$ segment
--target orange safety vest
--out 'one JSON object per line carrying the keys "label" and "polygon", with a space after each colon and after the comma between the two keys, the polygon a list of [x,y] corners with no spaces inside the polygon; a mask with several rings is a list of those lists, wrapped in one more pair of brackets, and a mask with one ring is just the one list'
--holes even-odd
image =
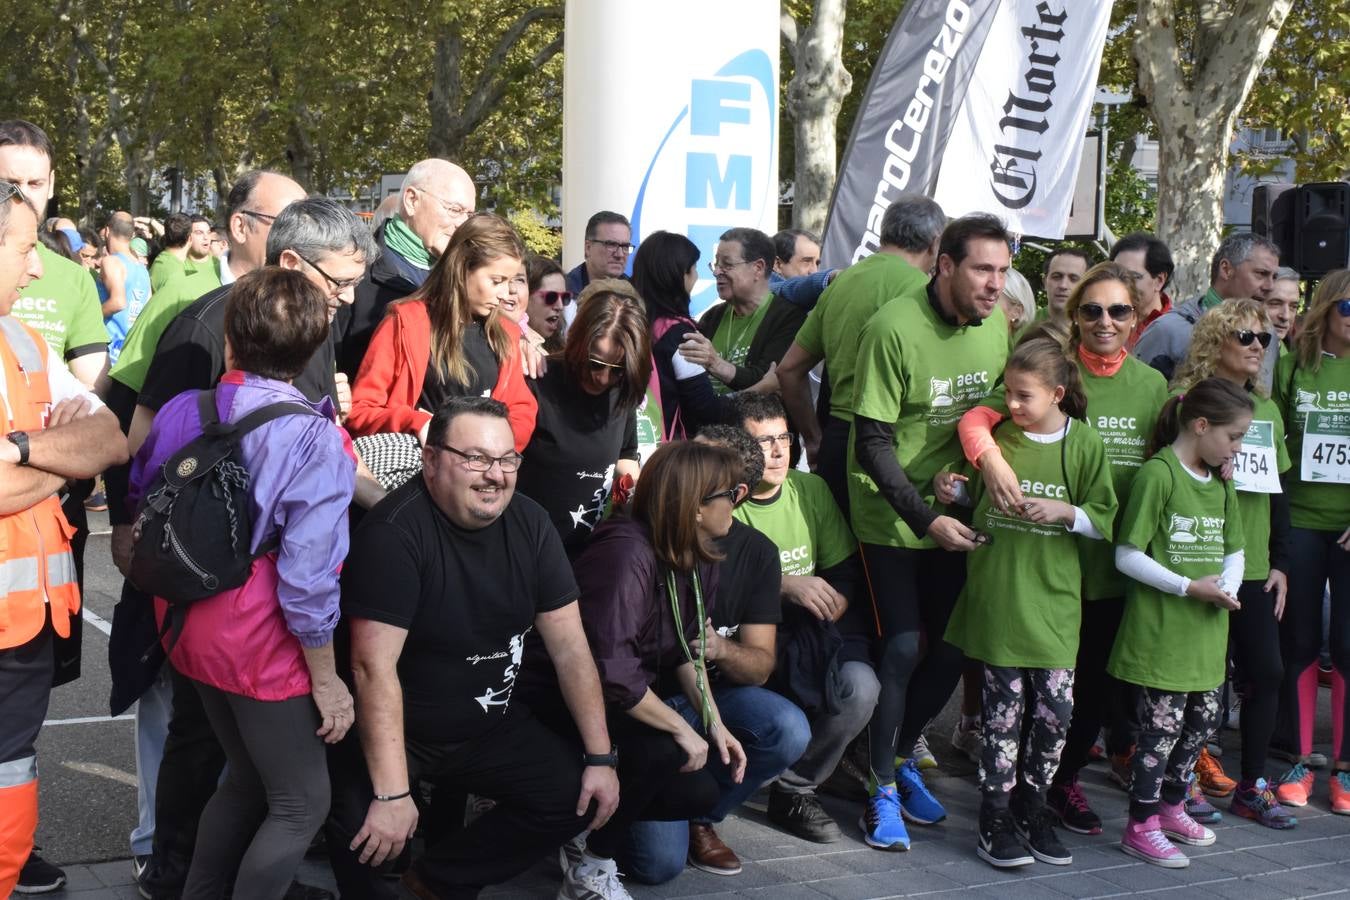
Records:
{"label": "orange safety vest", "polygon": [[[0,651],[26,644],[40,633],[46,621],[48,604],[54,631],[63,638],[70,635],[69,618],[80,610],[80,596],[70,538],[75,532],[66,519],[55,494],[22,511],[0,517]],[[11,316],[0,317],[0,366],[4,374],[4,392],[0,394],[0,434],[15,430],[34,432],[43,429],[52,399],[47,370],[48,350],[40,335]]]}

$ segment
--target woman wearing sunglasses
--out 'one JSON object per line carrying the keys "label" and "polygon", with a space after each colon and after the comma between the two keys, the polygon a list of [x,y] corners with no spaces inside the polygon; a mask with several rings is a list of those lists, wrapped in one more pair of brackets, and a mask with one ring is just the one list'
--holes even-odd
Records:
{"label": "woman wearing sunglasses", "polygon": [[564,271],[555,260],[532,254],[526,262],[528,297],[526,311],[528,328],[527,337],[533,332],[546,353],[557,353],[563,349],[565,333],[564,312],[575,300],[572,293],[567,287]]}
{"label": "woman wearing sunglasses", "polygon": [[518,451],[524,450],[534,426],[536,402],[524,379],[518,325],[499,311],[525,256],[523,244],[508,222],[492,214],[477,214],[460,225],[421,288],[408,299],[392,304],[373,336],[353,386],[351,412],[345,426],[356,437],[385,433],[413,434],[425,445],[427,428],[435,411],[452,396],[490,396],[506,404]]}
{"label": "woman wearing sunglasses", "polygon": [[539,405],[532,439],[526,448],[516,490],[544,506],[561,537],[569,557],[575,559],[602,518],[613,484],[626,476],[634,482],[639,472],[636,410],[644,398],[652,365],[646,316],[632,286],[620,280],[602,279],[588,285],[562,351],[551,356],[546,372],[530,385]]}
{"label": "woman wearing sunglasses", "polygon": [[[1087,402],[1087,419],[1103,439],[1116,495],[1123,509],[1133,480],[1144,460],[1146,446],[1168,392],[1162,375],[1128,354],[1126,344],[1137,323],[1138,296],[1133,274],[1116,263],[1105,262],[1088,269],[1065,304],[1070,333],[1068,350],[1077,360]],[[1091,809],[1077,779],[1103,726],[1109,726],[1107,750],[1112,756],[1113,779],[1128,779],[1132,737],[1123,688],[1106,674],[1106,665],[1125,608],[1126,580],[1115,568],[1113,548],[1108,541],[1083,541],[1080,552],[1083,575],[1083,604],[1075,682],[1073,719],[1047,801],[1067,829],[1081,834],[1099,834],[1102,826],[1100,817]],[[992,428],[1007,415],[1000,388],[991,399],[997,406],[978,406],[964,416],[958,430],[966,456],[977,468],[994,502],[1015,516],[1024,504],[1018,476],[1004,460],[992,436]]]}
{"label": "woman wearing sunglasses", "polygon": [[[1287,481],[1291,524],[1287,603],[1281,629],[1285,673],[1282,694],[1284,709],[1298,720],[1302,754],[1311,751],[1312,719],[1317,692],[1317,661],[1322,635],[1322,598],[1330,582],[1330,631],[1334,767],[1329,780],[1331,811],[1350,815],[1350,745],[1344,738],[1350,722],[1350,699],[1345,692],[1345,680],[1350,671],[1350,526],[1350,439],[1346,423],[1350,420],[1350,270],[1342,269],[1329,274],[1320,282],[1295,341],[1295,351],[1281,356],[1275,371],[1273,398],[1284,417],[1291,468]],[[1314,776],[1300,763],[1280,779],[1277,794],[1286,805],[1303,805],[1313,789]]]}
{"label": "woman wearing sunglasses", "polygon": [[1291,828],[1298,822],[1280,803],[1263,776],[1279,704],[1279,687],[1284,670],[1281,655],[1279,625],[1286,603],[1289,517],[1288,496],[1281,487],[1280,476],[1290,468],[1282,413],[1258,382],[1266,349],[1273,338],[1265,307],[1253,299],[1231,299],[1207,311],[1194,328],[1190,347],[1173,380],[1173,392],[1184,395],[1192,386],[1209,377],[1219,377],[1248,391],[1254,403],[1253,422],[1232,466],[1245,542],[1244,574],[1238,595],[1240,608],[1230,614],[1230,645],[1243,699],[1241,719],[1241,776],[1229,807],[1233,813],[1275,829]]}

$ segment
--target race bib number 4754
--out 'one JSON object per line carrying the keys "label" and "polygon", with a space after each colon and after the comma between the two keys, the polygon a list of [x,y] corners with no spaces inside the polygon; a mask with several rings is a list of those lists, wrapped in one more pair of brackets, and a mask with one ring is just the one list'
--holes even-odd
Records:
{"label": "race bib number 4754", "polygon": [[1235,488],[1240,491],[1259,493],[1281,493],[1281,488],[1278,475],[1273,422],[1258,420],[1251,423],[1240,449],[1233,458],[1233,478]]}
{"label": "race bib number 4754", "polygon": [[1308,411],[1302,446],[1301,479],[1306,482],[1350,484],[1350,412],[1314,411]]}

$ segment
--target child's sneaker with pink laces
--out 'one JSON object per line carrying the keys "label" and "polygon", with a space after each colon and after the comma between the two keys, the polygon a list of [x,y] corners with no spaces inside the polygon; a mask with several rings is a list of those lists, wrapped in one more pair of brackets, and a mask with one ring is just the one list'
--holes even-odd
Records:
{"label": "child's sneaker with pink laces", "polygon": [[1127,821],[1121,843],[1121,850],[1129,855],[1154,865],[1167,868],[1183,868],[1189,866],[1190,860],[1176,848],[1161,830],[1159,816],[1152,816],[1141,822]]}
{"label": "child's sneaker with pink laces", "polygon": [[1161,831],[1168,837],[1175,841],[1192,846],[1208,846],[1213,844],[1216,839],[1214,832],[1198,823],[1187,813],[1184,803],[1169,804],[1164,801],[1159,803],[1159,810],[1157,818]]}

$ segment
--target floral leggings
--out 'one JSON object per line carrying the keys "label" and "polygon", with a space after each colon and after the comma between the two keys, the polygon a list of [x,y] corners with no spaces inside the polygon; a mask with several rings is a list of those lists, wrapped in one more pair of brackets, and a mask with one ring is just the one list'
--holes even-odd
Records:
{"label": "floral leggings", "polygon": [[1140,729],[1132,762],[1131,815],[1137,821],[1152,815],[1160,798],[1175,804],[1183,799],[1197,760],[1207,738],[1219,725],[1221,705],[1219,689],[1197,692],[1171,692],[1141,686],[1136,689]]}
{"label": "floral leggings", "polygon": [[[983,804],[989,807],[1006,808],[1012,791],[1019,779],[1024,787],[1043,798],[1058,767],[1073,709],[1074,669],[1026,669],[985,665],[984,670],[982,748],[980,779]],[[1029,726],[1024,729],[1024,716],[1030,712]]]}

